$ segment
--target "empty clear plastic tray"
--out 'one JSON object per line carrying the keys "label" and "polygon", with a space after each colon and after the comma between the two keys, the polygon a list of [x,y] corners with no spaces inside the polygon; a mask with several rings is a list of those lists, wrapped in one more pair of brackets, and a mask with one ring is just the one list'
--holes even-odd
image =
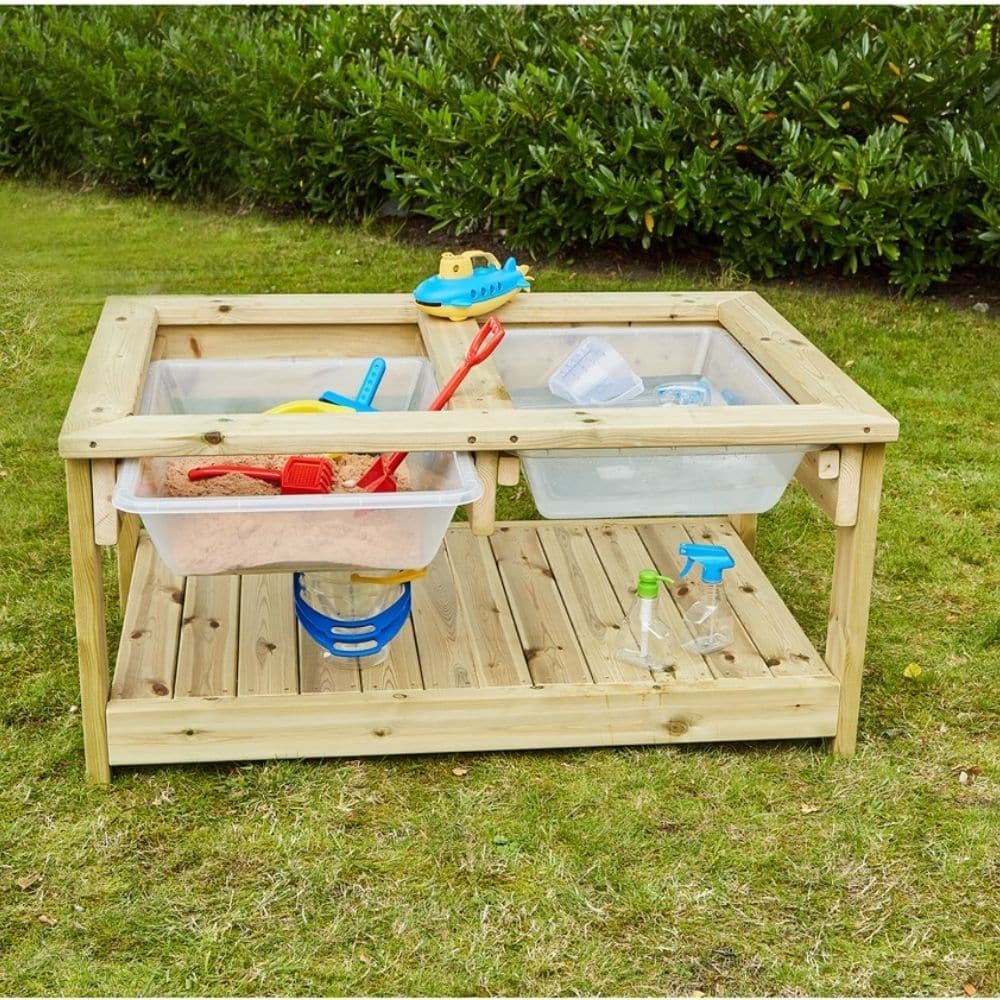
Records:
{"label": "empty clear plastic tray", "polygon": [[[779,501],[808,446],[739,446],[710,448],[555,450],[524,452],[520,457],[539,512],[549,518],[697,515],[764,512]],[[627,407],[656,407],[663,404],[656,387],[683,379],[705,379],[712,392],[707,405],[794,405],[792,400],[746,351],[720,326],[675,325],[654,326],[511,328],[493,358],[515,408],[559,408],[573,405],[552,394],[547,383],[548,376],[572,351],[591,336],[609,343],[642,380],[642,392],[616,405]]]}
{"label": "empty clear plastic tray", "polygon": [[[166,497],[164,485],[170,458],[150,458],[125,461],[113,495],[114,506],[140,515],[165,565],[179,575],[223,574],[269,570],[303,570],[342,566],[388,569],[424,567],[434,558],[457,506],[477,500],[483,489],[468,454],[451,452],[417,452],[406,458],[413,491],[388,493],[230,497]],[[326,389],[352,397],[366,372],[370,359],[285,359],[260,361],[181,360],[150,363],[139,413],[219,413],[260,412],[288,400],[316,398]],[[425,358],[391,357],[374,403],[381,410],[424,409],[438,391],[431,367]]]}

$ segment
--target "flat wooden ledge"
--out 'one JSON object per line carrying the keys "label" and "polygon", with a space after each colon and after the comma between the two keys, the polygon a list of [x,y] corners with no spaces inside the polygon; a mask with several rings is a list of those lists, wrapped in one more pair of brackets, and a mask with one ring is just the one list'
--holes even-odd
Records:
{"label": "flat wooden ledge", "polygon": [[744,445],[815,445],[888,442],[898,438],[898,423],[892,418],[876,417],[823,405],[735,407],[517,410],[510,409],[385,412],[370,414],[318,414],[148,415],[127,417],[82,430],[64,432],[59,439],[60,454],[67,458],[282,453],[293,438],[299,451],[340,451],[344,452],[461,450],[480,451],[580,448],[639,448]]}
{"label": "flat wooden ledge", "polygon": [[463,408],[461,413],[283,416],[276,422],[261,414],[133,416],[154,348],[175,328],[197,356],[241,356],[241,339],[226,341],[227,348],[212,347],[213,339],[244,327],[247,340],[273,339],[279,352],[295,354],[296,328],[315,330],[335,357],[339,336],[348,354],[367,344],[375,351],[391,330],[401,346],[427,353],[419,332],[421,315],[409,295],[287,295],[219,297],[159,296],[108,299],[58,442],[64,458],[121,458],[142,455],[222,455],[281,450],[281,439],[295,434],[299,449],[356,451],[413,450],[519,451],[528,449],[711,446],[766,444],[822,445],[884,443],[898,439],[898,422],[756,293],[533,293],[518,297],[498,312],[505,324],[697,322],[721,324],[789,394],[798,405],[701,409],[597,410],[517,411],[505,400],[482,409]]}
{"label": "flat wooden ledge", "polygon": [[[719,519],[506,523],[489,539],[474,537],[466,525],[454,524],[426,579],[414,584],[414,612],[382,665],[333,661],[298,629],[291,603],[291,582],[287,575],[175,578],[163,567],[146,535],[140,541],[107,716],[110,762],[118,764],[633,744],[831,736],[835,732],[839,685],[727,522]],[[677,575],[676,546],[689,539],[723,542],[736,555],[737,569],[726,577],[738,624],[734,645],[704,658],[679,650],[675,671],[651,675],[622,665],[608,655],[639,569],[653,567]],[[682,634],[683,587],[675,586],[668,606],[675,633]]]}

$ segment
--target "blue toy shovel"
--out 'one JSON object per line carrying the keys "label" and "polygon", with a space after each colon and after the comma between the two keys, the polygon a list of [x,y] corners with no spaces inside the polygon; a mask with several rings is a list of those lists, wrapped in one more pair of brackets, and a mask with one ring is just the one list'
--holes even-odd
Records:
{"label": "blue toy shovel", "polygon": [[384,376],[386,369],[386,362],[382,357],[377,357],[372,360],[356,397],[352,399],[330,391],[326,391],[319,397],[321,401],[351,408],[357,412],[377,412],[371,404]]}

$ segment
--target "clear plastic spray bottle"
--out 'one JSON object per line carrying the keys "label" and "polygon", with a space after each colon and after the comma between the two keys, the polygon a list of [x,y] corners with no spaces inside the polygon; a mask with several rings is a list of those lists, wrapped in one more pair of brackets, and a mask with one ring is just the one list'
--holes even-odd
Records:
{"label": "clear plastic spray bottle", "polygon": [[661,598],[659,588],[660,581],[668,584],[674,582],[669,578],[659,575],[653,570],[644,570],[639,573],[635,599],[620,628],[614,653],[616,659],[624,663],[649,670],[665,670],[673,668],[675,662],[673,634],[665,623],[660,606]]}
{"label": "clear plastic spray bottle", "polygon": [[688,574],[696,563],[701,567],[701,582],[693,585],[696,589],[696,598],[682,615],[692,638],[682,644],[684,649],[699,654],[717,651],[732,643],[734,635],[734,622],[733,613],[723,587],[723,572],[735,565],[734,559],[726,548],[722,546],[685,543],[679,546],[680,553],[687,560],[678,577],[683,578]]}

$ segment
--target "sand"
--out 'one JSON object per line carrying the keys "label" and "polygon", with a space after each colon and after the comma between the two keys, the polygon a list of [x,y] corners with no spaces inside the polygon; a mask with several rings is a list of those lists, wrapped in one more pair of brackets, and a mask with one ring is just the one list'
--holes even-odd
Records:
{"label": "sand", "polygon": [[[164,484],[166,497],[216,497],[280,495],[280,487],[259,479],[238,473],[231,473],[205,480],[191,481],[187,474],[190,469],[211,464],[203,458],[184,458],[171,460],[167,467]],[[335,474],[330,493],[358,493],[364,491],[356,486],[356,482],[371,465],[375,457],[367,454],[344,454],[333,459]],[[272,469],[281,469],[287,456],[262,455],[221,458],[218,464],[254,466]],[[396,472],[397,491],[408,492],[412,489],[405,461]]]}

